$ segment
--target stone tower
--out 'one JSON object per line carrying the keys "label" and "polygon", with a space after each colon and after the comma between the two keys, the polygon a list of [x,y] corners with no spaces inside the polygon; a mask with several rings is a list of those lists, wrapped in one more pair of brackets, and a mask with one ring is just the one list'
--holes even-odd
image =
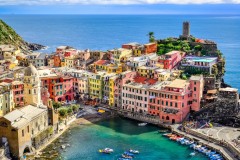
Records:
{"label": "stone tower", "polygon": [[30,105],[39,106],[41,103],[41,95],[40,86],[41,82],[39,77],[37,69],[31,64],[25,69],[24,76],[24,97],[25,105]]}
{"label": "stone tower", "polygon": [[187,22],[183,22],[183,30],[182,37],[184,38],[188,38],[190,35],[190,23],[186,21]]}

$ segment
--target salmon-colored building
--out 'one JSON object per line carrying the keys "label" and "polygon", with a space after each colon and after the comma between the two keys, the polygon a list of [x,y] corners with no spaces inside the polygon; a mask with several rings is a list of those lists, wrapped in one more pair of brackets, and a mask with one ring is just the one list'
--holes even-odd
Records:
{"label": "salmon-colored building", "polygon": [[19,81],[14,81],[14,80],[10,78],[7,78],[3,80],[0,82],[5,82],[11,84],[13,93],[13,99],[15,106],[16,107],[20,107],[24,105],[24,96],[23,92],[24,90],[24,86],[23,82]]}
{"label": "salmon-colored building", "polygon": [[62,66],[61,63],[62,65],[62,60],[64,57],[58,54],[56,54],[56,56],[55,54],[53,58],[54,60],[54,67],[61,67]]}
{"label": "salmon-colored building", "polygon": [[59,75],[60,76],[55,76],[47,77],[49,76],[41,77],[42,86],[46,87],[48,89],[49,95],[50,98],[57,102],[66,101],[70,101],[74,100],[73,82],[74,78],[72,77],[67,76],[63,76]]}
{"label": "salmon-colored building", "polygon": [[185,55],[185,52],[177,51],[173,51],[166,53],[167,54],[161,56],[158,61],[160,63],[161,67],[161,68],[168,69],[173,69],[182,59]]}
{"label": "salmon-colored building", "polygon": [[177,80],[171,81],[160,82],[157,84],[152,86],[149,90],[149,94],[148,113],[152,115],[159,116],[159,117],[162,122],[171,123],[178,123],[182,122],[190,111],[199,111],[200,107],[200,102],[202,97],[203,87],[203,77],[201,76],[192,76],[189,81],[185,80],[175,79]]}

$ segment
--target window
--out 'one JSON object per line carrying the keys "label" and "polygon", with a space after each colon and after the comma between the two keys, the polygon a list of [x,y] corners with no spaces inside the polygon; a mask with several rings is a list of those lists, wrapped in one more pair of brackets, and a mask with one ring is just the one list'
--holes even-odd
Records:
{"label": "window", "polygon": [[196,91],[196,87],[194,87],[194,91]]}
{"label": "window", "polygon": [[22,137],[24,137],[24,130],[22,130]]}
{"label": "window", "polygon": [[31,90],[29,88],[29,94],[31,94]]}
{"label": "window", "polygon": [[178,104],[176,102],[175,105],[176,109],[178,106]]}
{"label": "window", "polygon": [[29,126],[27,126],[27,131],[29,134],[30,131]]}

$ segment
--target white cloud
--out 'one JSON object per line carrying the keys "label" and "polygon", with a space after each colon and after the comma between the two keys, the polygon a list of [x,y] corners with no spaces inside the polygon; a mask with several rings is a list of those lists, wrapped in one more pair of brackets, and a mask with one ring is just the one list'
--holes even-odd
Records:
{"label": "white cloud", "polygon": [[240,0],[0,0],[0,5],[16,5],[21,4],[34,5],[38,5],[57,4],[98,4],[102,5],[109,4],[117,4],[121,5],[134,4],[240,4]]}

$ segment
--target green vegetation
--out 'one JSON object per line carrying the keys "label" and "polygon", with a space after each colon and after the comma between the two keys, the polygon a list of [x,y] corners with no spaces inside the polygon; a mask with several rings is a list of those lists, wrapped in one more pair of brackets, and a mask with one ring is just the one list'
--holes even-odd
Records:
{"label": "green vegetation", "polygon": [[163,40],[158,41],[158,49],[157,53],[158,55],[162,55],[172,51],[175,50],[183,51],[185,52],[189,52],[193,49],[190,46],[189,42],[185,40],[181,40],[172,38],[168,38]]}
{"label": "green vegetation", "polygon": [[154,42],[155,41],[154,32],[149,32],[148,34],[149,38],[149,42]]}
{"label": "green vegetation", "polygon": [[3,21],[0,18],[0,44],[10,44],[16,46],[14,47],[24,48],[28,48],[25,43],[23,39],[9,26]]}
{"label": "green vegetation", "polygon": [[72,114],[77,112],[79,108],[79,106],[74,104],[69,106],[59,108],[58,111],[59,114],[61,118],[64,118],[68,115],[72,115]]}
{"label": "green vegetation", "polygon": [[63,107],[62,106],[60,102],[57,102],[53,101],[53,108],[56,109]]}
{"label": "green vegetation", "polygon": [[60,116],[61,117],[65,118],[66,117],[68,112],[67,108],[60,108],[58,111],[58,112]]}

